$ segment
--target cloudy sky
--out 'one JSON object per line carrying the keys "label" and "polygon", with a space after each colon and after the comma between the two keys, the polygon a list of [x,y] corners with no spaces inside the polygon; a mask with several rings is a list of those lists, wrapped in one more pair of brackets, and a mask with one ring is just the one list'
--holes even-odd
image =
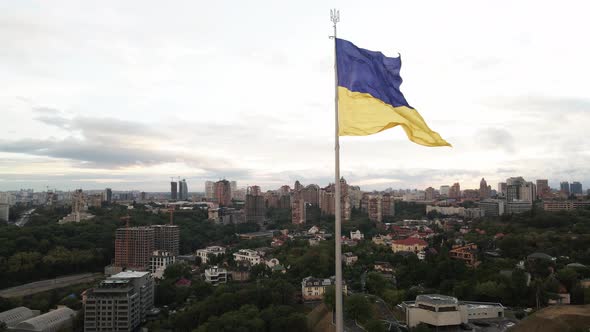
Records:
{"label": "cloudy sky", "polygon": [[[327,184],[333,177],[333,46],[328,9],[336,3],[325,1],[148,1],[71,1],[0,1],[0,190],[60,188],[104,188],[166,191],[171,176],[187,178],[190,191],[202,191],[204,180],[231,179],[243,186],[257,184],[268,190],[292,182]],[[560,181],[581,181],[586,189],[590,184],[590,144],[586,143],[590,117],[590,47],[587,41],[589,5],[583,1],[356,1],[337,1],[341,12],[339,36],[365,48],[403,56],[402,89],[409,103],[419,111],[431,127],[453,144],[454,148],[426,148],[409,142],[400,127],[370,137],[345,137],[341,139],[341,171],[348,181],[365,189],[434,187],[459,181],[463,188],[476,187],[483,176],[493,185],[507,177],[522,175],[527,179],[548,178],[553,187]]]}

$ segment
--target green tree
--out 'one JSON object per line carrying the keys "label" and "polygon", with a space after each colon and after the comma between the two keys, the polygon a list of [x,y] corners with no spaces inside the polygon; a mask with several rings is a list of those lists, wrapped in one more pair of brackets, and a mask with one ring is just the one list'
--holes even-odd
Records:
{"label": "green tree", "polygon": [[370,318],[372,313],[372,306],[364,294],[354,294],[347,297],[345,301],[344,308],[346,314],[349,318],[363,322]]}
{"label": "green tree", "polygon": [[388,288],[389,284],[388,280],[380,273],[376,272],[368,272],[366,279],[366,288],[369,293],[381,296],[386,289]]}
{"label": "green tree", "polygon": [[364,323],[364,328],[369,332],[387,332],[387,330],[383,322],[382,321],[373,319],[374,320],[369,320],[365,325]]}
{"label": "green tree", "polygon": [[382,295],[383,300],[392,308],[399,304],[405,300],[406,293],[403,289],[397,290],[389,289],[384,291]]}
{"label": "green tree", "polygon": [[333,286],[327,286],[325,290],[323,297],[323,301],[326,306],[330,309],[333,310],[335,306],[335,287]]}
{"label": "green tree", "polygon": [[166,279],[177,280],[181,278],[191,278],[191,269],[189,265],[184,263],[176,263],[170,265],[166,267],[163,277]]}

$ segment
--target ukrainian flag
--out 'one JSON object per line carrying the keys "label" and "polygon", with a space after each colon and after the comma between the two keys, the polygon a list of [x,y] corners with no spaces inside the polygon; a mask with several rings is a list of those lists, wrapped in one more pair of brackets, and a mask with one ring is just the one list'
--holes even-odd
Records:
{"label": "ukrainian flag", "polygon": [[384,56],[381,52],[375,52],[359,48],[350,42],[342,39],[336,39],[336,56],[337,60],[338,94],[339,136],[361,136],[374,134],[399,125],[404,129],[409,139],[415,143],[427,146],[451,146],[439,134],[429,128],[419,113],[410,106],[399,89],[402,82],[400,74],[401,64],[401,57],[393,58]]}

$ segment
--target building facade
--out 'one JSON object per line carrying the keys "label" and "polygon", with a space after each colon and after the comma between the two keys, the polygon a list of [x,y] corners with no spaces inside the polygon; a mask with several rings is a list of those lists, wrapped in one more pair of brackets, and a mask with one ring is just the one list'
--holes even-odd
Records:
{"label": "building facade", "polygon": [[150,258],[150,268],[149,270],[153,277],[157,279],[162,279],[164,274],[165,269],[170,265],[174,264],[176,260],[176,256],[172,255],[171,252],[155,250]]}
{"label": "building facade", "polygon": [[203,249],[198,249],[196,252],[197,257],[200,257],[202,263],[204,264],[208,264],[211,256],[213,256],[217,257],[226,253],[226,249],[224,247],[218,246],[210,246]]}
{"label": "building facade", "polygon": [[174,225],[152,225],[151,228],[154,229],[154,244],[155,250],[159,250],[169,252],[174,256],[178,256],[179,252],[180,230],[178,226]]}
{"label": "building facade", "polygon": [[[322,300],[325,293],[328,287],[335,285],[335,277],[320,279],[322,278],[315,278],[310,276],[303,279],[301,285],[301,289],[302,297],[304,301],[317,301]],[[347,285],[343,279],[342,286],[343,294],[347,294]]]}
{"label": "building facade", "polygon": [[130,269],[142,271],[148,271],[150,262],[150,258],[155,248],[155,233],[154,228],[148,227],[124,227],[116,230],[115,239],[115,266]]}
{"label": "building facade", "polygon": [[231,205],[232,196],[231,191],[231,185],[229,181],[225,180],[221,180],[217,182],[215,182],[215,189],[214,187],[215,194],[215,198],[219,206],[226,206],[226,207]]}

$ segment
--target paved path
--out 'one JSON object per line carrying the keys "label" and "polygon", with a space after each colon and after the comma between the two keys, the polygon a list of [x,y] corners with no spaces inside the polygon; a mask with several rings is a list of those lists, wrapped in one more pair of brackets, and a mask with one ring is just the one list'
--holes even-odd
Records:
{"label": "paved path", "polygon": [[54,279],[43,280],[1,290],[0,291],[0,297],[5,297],[5,298],[26,296],[30,295],[55,289],[57,289],[79,284],[92,282],[104,275],[101,273],[86,273],[84,274],[72,275],[68,276],[58,277]]}

